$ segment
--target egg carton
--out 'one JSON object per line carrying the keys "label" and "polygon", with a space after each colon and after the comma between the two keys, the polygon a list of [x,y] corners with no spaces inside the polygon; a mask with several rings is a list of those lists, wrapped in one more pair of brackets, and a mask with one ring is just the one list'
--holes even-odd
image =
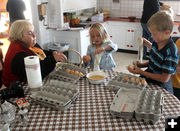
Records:
{"label": "egg carton", "polygon": [[76,84],[70,83],[65,82],[54,79],[50,79],[52,80],[49,80],[49,83],[45,83],[40,91],[34,92],[32,95],[33,100],[38,103],[42,105],[54,108],[58,110],[64,110],[68,108],[78,97],[79,95],[79,91]]}
{"label": "egg carton", "polygon": [[163,97],[161,92],[160,91],[150,90],[142,90],[134,89],[120,88],[113,100],[110,107],[110,111],[113,116],[122,118],[127,119],[135,119],[138,121],[146,121],[144,122],[155,124],[160,118],[162,114],[163,104]]}
{"label": "egg carton", "polygon": [[150,123],[154,124],[158,121],[159,121],[160,118],[162,114],[163,110],[163,105],[164,101],[163,96],[161,92],[156,90],[145,90],[143,91],[142,91],[138,99],[138,102],[135,109],[135,119],[136,117],[137,121],[141,121],[142,120],[148,123]]}
{"label": "egg carton", "polygon": [[[56,65],[55,70],[57,71],[62,70],[69,74],[73,75],[77,75],[76,72],[81,73],[80,77],[84,77],[86,74],[86,69],[84,68],[82,68],[76,65],[68,63],[62,63],[58,62]],[[73,72],[68,72],[67,69],[72,70],[70,71],[75,71]]]}
{"label": "egg carton", "polygon": [[108,90],[116,92],[120,89],[118,88],[136,88],[141,90],[146,89],[144,88],[148,85],[147,84],[145,80],[145,78],[143,78],[136,76],[124,73],[120,72],[122,73],[120,73],[111,80],[110,80],[106,86],[106,89],[110,89]]}
{"label": "egg carton", "polygon": [[110,108],[110,112],[113,116],[120,117],[126,119],[130,119],[134,118],[134,112],[136,105],[137,102],[135,101],[137,100],[139,95],[140,95],[141,90],[134,89],[132,88],[133,89],[120,88],[118,92],[115,96],[111,104]]}

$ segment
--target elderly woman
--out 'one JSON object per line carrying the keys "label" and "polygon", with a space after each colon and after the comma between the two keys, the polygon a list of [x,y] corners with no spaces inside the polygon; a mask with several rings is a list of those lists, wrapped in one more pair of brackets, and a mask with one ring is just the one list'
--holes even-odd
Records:
{"label": "elderly woman", "polygon": [[11,43],[9,47],[5,58],[2,76],[2,82],[6,87],[10,87],[10,84],[15,81],[21,81],[25,82],[27,81],[25,69],[24,58],[28,56],[32,56],[36,55],[40,58],[41,73],[43,79],[47,75],[54,70],[56,63],[56,62],[60,61],[61,62],[65,62],[67,59],[65,55],[59,52],[53,51],[55,52],[46,51],[42,50],[42,49],[36,42],[36,34],[35,34],[33,25],[29,22],[25,20],[16,20],[12,25],[10,31],[9,39]]}

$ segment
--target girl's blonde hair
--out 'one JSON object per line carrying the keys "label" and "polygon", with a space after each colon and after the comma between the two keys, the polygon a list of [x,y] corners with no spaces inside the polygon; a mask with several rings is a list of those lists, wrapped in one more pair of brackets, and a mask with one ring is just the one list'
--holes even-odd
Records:
{"label": "girl's blonde hair", "polygon": [[11,41],[15,41],[20,40],[21,41],[23,37],[24,33],[24,31],[26,31],[29,27],[33,27],[33,26],[29,21],[25,20],[16,20],[16,21],[12,23],[10,30],[9,39]]}
{"label": "girl's blonde hair", "polygon": [[106,42],[110,41],[109,34],[107,32],[106,28],[100,23],[94,23],[90,28],[89,32],[90,36],[90,41],[91,45],[95,45],[94,44],[92,40],[91,31],[94,29],[96,29],[99,33],[102,39],[103,44],[105,42]]}
{"label": "girl's blonde hair", "polygon": [[158,12],[151,16],[152,17],[148,20],[147,25],[147,26],[157,30],[157,31],[161,31],[162,32],[167,30],[171,30],[169,31],[172,32],[174,22],[173,19],[170,14],[165,11],[161,11],[159,12]]}

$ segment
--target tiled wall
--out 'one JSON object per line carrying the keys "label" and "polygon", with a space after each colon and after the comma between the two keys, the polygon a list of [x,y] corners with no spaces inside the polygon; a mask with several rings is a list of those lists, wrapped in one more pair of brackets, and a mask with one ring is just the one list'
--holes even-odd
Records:
{"label": "tiled wall", "polygon": [[[118,0],[121,2],[118,4],[113,4],[112,0],[97,0],[97,5],[98,9],[100,9],[109,10],[112,17],[120,17],[137,16],[135,17],[140,18],[142,14],[142,11],[144,0]],[[178,0],[177,1],[171,0],[167,1],[168,0],[164,1],[160,1],[168,4],[171,6],[172,6],[173,10],[174,10],[175,14],[180,14],[180,1]]]}

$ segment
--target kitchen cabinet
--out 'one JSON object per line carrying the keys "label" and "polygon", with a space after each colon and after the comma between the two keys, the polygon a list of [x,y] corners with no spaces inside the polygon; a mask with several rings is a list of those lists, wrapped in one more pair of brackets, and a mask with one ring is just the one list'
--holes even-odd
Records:
{"label": "kitchen cabinet", "polygon": [[48,27],[53,28],[58,28],[60,29],[67,28],[65,23],[64,22],[64,15],[62,14],[69,12],[74,12],[79,11],[85,9],[92,8],[96,8],[96,0],[48,0],[47,9],[47,15],[48,23]]}
{"label": "kitchen cabinet", "polygon": [[63,12],[72,12],[85,9],[96,7],[96,0],[62,0],[63,8]]}
{"label": "kitchen cabinet", "polygon": [[[54,38],[56,42],[64,43],[68,43],[70,45],[69,49],[72,49],[78,51],[81,55],[81,57],[86,54],[87,48],[90,43],[89,36],[89,28],[86,28],[88,29],[84,29],[75,31],[64,31],[50,30],[50,34],[52,34],[53,40]],[[78,63],[80,59],[80,58],[76,53],[72,52],[68,52],[68,58],[69,56],[68,61],[71,63]]]}
{"label": "kitchen cabinet", "polygon": [[108,31],[110,35],[112,41],[117,44],[119,49],[133,50],[136,51],[138,50],[138,47],[137,40],[139,36],[142,36],[142,29],[140,23],[136,22],[129,22],[113,21],[108,21]]}
{"label": "kitchen cabinet", "polygon": [[171,35],[173,37],[180,37],[180,32],[178,30],[178,26],[180,25],[176,24],[173,26],[173,29]]}

